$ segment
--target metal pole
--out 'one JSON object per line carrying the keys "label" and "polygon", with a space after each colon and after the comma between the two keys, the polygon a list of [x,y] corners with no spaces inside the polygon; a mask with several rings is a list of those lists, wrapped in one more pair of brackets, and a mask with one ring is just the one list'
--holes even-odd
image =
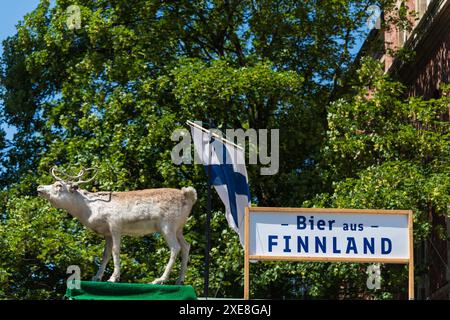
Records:
{"label": "metal pole", "polygon": [[[209,140],[208,149],[208,164],[207,177],[208,181],[207,200],[206,224],[205,229],[206,246],[205,247],[205,263],[204,284],[204,296],[206,300],[209,295],[209,272],[210,252],[211,242],[210,235],[211,213],[212,206],[211,195],[211,142],[211,131],[209,131],[208,142]],[[212,121],[210,121],[210,130],[211,126]]]}

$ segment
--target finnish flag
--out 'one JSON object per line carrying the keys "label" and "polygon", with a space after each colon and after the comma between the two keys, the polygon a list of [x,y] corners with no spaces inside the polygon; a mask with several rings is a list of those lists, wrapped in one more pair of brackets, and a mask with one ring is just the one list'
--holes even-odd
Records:
{"label": "finnish flag", "polygon": [[[243,150],[214,137],[203,131],[199,128],[192,126],[192,135],[194,143],[196,160],[201,162],[208,174],[208,165],[211,169],[210,182],[214,187],[225,206],[226,210],[226,218],[229,225],[238,235],[242,246],[244,246],[244,229],[245,208],[250,205],[250,196],[247,173],[245,163],[245,156]],[[211,159],[209,159],[209,148],[211,148]]]}

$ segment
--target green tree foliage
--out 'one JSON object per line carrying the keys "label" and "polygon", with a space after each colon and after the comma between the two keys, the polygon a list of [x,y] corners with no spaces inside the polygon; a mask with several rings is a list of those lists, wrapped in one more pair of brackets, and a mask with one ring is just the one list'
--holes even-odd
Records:
{"label": "green tree foliage", "polygon": [[[99,167],[98,179],[84,187],[90,190],[132,190],[141,188],[195,186],[200,197],[186,228],[187,240],[193,245],[187,282],[201,292],[203,264],[206,178],[202,167],[191,165],[175,166],[170,159],[170,151],[176,143],[169,140],[173,130],[185,126],[185,119],[206,121],[212,117],[219,128],[280,128],[280,172],[272,177],[259,176],[259,166],[249,166],[252,195],[256,203],[262,205],[297,206],[321,191],[332,178],[316,169],[326,129],[326,106],[333,97],[340,77],[348,68],[352,59],[351,50],[368,15],[367,7],[375,3],[388,7],[394,1],[239,1],[235,0],[187,1],[58,0],[51,6],[49,0],[41,0],[41,4],[18,24],[17,33],[5,41],[0,67],[1,123],[16,127],[17,131],[11,141],[5,141],[1,134],[0,207],[0,291],[4,298],[59,298],[63,294],[66,267],[72,264],[80,265],[85,280],[93,274],[101,254],[101,239],[84,228],[65,213],[51,208],[46,202],[36,197],[36,186],[53,182],[47,171],[55,164],[68,171],[75,171],[81,166]],[[216,198],[214,204],[211,292],[219,296],[240,296],[242,291],[242,251],[234,233],[227,229],[220,201]],[[300,274],[314,284],[310,294],[322,297],[337,296],[339,285],[357,270],[328,267],[329,277],[335,277],[336,288],[331,288],[319,264],[316,271],[309,273],[308,265],[273,265],[258,264],[253,267],[260,275],[253,286],[261,297],[296,297],[288,280]],[[123,243],[123,281],[150,281],[161,272],[168,258],[168,252],[161,237],[155,235],[139,239],[126,238]],[[67,6],[77,3],[81,13],[81,29],[70,30],[67,25]],[[346,177],[337,160],[329,158],[336,168],[326,172]]]}

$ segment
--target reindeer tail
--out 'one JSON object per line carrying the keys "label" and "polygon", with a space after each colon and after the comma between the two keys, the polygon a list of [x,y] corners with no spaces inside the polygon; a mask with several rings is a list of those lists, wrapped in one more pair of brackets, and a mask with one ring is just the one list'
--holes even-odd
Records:
{"label": "reindeer tail", "polygon": [[186,198],[191,200],[193,204],[196,202],[197,198],[197,194],[196,190],[192,187],[183,187],[182,190]]}

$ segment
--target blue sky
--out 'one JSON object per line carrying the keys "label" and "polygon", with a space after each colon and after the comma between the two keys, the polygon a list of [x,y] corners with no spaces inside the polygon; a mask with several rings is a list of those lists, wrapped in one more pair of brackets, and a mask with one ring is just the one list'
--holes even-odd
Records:
{"label": "blue sky", "polygon": [[22,18],[26,13],[30,12],[38,6],[39,0],[2,0],[0,3],[0,39],[3,40],[7,37],[14,34],[16,29],[15,27]]}
{"label": "blue sky", "polygon": [[37,7],[39,0],[2,0],[0,3],[0,39],[3,40],[7,37],[15,33],[15,27],[25,14],[31,11]]}
{"label": "blue sky", "polygon": [[[30,12],[36,8],[40,0],[0,0],[0,42],[1,42],[9,36],[14,35],[16,31],[16,26],[26,13]],[[10,138],[14,131],[14,128],[6,128],[7,134],[7,138]],[[3,48],[2,43],[0,43],[0,52],[2,52]]]}

